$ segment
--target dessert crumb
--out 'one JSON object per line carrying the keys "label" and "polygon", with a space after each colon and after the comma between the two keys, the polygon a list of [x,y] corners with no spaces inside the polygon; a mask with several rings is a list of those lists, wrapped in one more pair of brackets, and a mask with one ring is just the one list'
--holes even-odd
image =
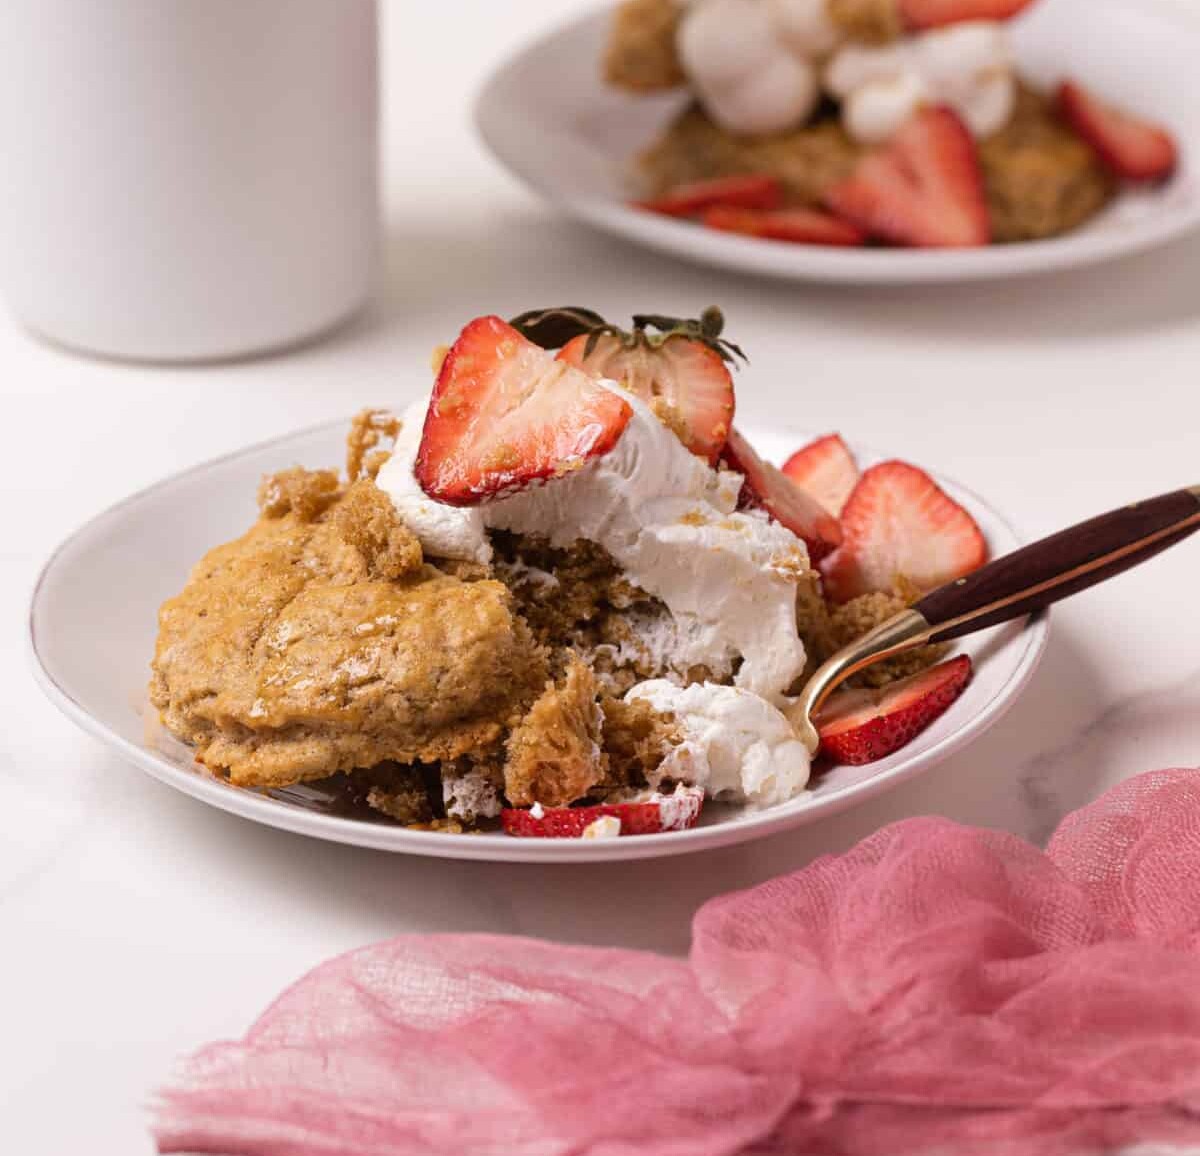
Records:
{"label": "dessert crumb", "polygon": [[619,837],[621,830],[621,821],[619,817],[607,815],[596,819],[583,830],[580,838],[587,839],[605,839]]}

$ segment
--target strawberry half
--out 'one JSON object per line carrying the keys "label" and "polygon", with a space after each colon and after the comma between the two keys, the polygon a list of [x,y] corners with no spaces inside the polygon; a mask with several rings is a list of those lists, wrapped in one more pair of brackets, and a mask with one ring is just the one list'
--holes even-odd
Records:
{"label": "strawberry half", "polygon": [[900,19],[906,28],[913,31],[937,28],[969,21],[1006,21],[1016,16],[1031,4],[1034,0],[899,0]]}
{"label": "strawberry half", "polygon": [[821,565],[827,594],[836,602],[844,602],[868,592],[891,592],[901,578],[925,592],[972,572],[987,560],[987,545],[980,528],[968,512],[950,498],[924,471],[901,461],[888,461],[865,470],[840,515],[844,544]]}
{"label": "strawberry half", "polygon": [[502,829],[510,836],[542,838],[580,838],[589,825],[598,819],[610,817],[620,820],[620,836],[653,834],[690,828],[696,824],[704,803],[704,793],[702,788],[680,786],[670,795],[654,797],[647,801],[576,807],[542,808],[540,818],[529,808],[504,808],[501,814]]}
{"label": "strawberry half", "polygon": [[839,515],[859,479],[860,474],[854,458],[841,436],[835,433],[820,438],[797,451],[782,467],[782,471],[789,479],[816,499],[832,514]]}
{"label": "strawberry half", "polygon": [[968,129],[954,112],[944,107],[930,107],[917,112],[882,150],[863,157],[849,178],[825,191],[825,202],[831,210],[871,236],[900,245],[933,248],[981,247],[990,241],[990,222],[977,147]]}
{"label": "strawberry half", "polygon": [[766,211],[719,205],[706,210],[699,219],[707,228],[763,239],[793,243],[845,247],[862,246],[867,239],[859,229],[845,221],[816,210],[800,208]]}
{"label": "strawberry half", "polygon": [[471,506],[499,494],[523,488],[538,480],[562,475],[611,450],[633,414],[627,400],[539,348],[498,317],[489,316],[470,321],[444,359],[433,392],[414,469],[416,479],[429,497],[450,505]]}
{"label": "strawberry half", "polygon": [[708,342],[681,333],[651,342],[640,338],[636,333],[632,336],[613,333],[579,335],[568,342],[557,355],[563,361],[596,376],[616,381],[652,407],[665,406],[666,413],[659,411],[690,451],[715,464],[730,432],[735,409],[734,386],[724,354]]}
{"label": "strawberry half", "polygon": [[1106,167],[1119,177],[1133,181],[1160,181],[1170,176],[1178,166],[1179,154],[1175,140],[1166,128],[1144,120],[1108,104],[1076,81],[1068,80],[1058,89],[1057,102],[1061,115],[1094,150]]}
{"label": "strawberry half", "polygon": [[725,206],[765,210],[778,208],[782,204],[783,194],[781,182],[775,177],[763,173],[710,179],[678,185],[659,196],[645,201],[633,202],[634,206],[651,212],[674,217],[695,217],[713,206]]}
{"label": "strawberry half", "polygon": [[963,655],[889,686],[881,691],[848,691],[834,697],[816,720],[822,752],[838,763],[858,766],[885,758],[911,741],[937,719],[962,693],[971,680],[973,672],[971,658]]}
{"label": "strawberry half", "polygon": [[736,429],[731,429],[721,460],[730,468],[743,475],[744,480],[737,505],[743,509],[760,509],[805,541],[812,566],[836,549],[842,541],[842,532],[838,522],[818,501],[788,479],[779,469],[762,459],[744,437]]}

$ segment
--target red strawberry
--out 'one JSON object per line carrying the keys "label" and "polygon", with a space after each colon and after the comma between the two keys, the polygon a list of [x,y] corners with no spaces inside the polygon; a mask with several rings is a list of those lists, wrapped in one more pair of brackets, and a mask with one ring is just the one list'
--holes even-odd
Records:
{"label": "red strawberry", "polygon": [[535,481],[564,474],[613,448],[633,412],[628,402],[587,375],[565,366],[496,316],[478,318],[467,325],[443,361],[428,410],[414,472],[424,492],[446,505],[469,506],[506,491],[521,489]]}
{"label": "red strawberry", "polygon": [[905,27],[911,30],[931,29],[969,21],[1003,21],[1013,18],[1027,7],[1033,0],[899,0],[900,16]]}
{"label": "red strawberry", "polygon": [[942,106],[920,110],[896,133],[886,147],[863,158],[848,179],[826,190],[825,201],[829,208],[870,235],[901,245],[936,248],[984,246],[990,241],[990,223],[977,147],[967,128],[953,111]]}
{"label": "red strawberry", "polygon": [[889,686],[881,691],[849,691],[836,696],[822,711],[816,721],[822,751],[840,764],[861,765],[885,758],[911,741],[941,715],[958,698],[969,683],[973,673],[971,659],[963,655]]}
{"label": "red strawberry", "polygon": [[652,406],[660,399],[668,412],[661,415],[667,418],[689,450],[713,463],[717,460],[731,428],[735,406],[733,381],[728,365],[719,350],[705,342],[680,333],[653,344],[612,333],[577,335],[559,351],[558,358],[595,375],[620,382],[626,389]]}
{"label": "red strawberry", "polygon": [[691,828],[696,824],[704,802],[704,793],[701,788],[679,787],[673,794],[646,801],[577,807],[542,808],[540,818],[530,809],[505,808],[501,815],[502,829],[509,835],[519,837],[558,838],[580,838],[590,824],[601,818],[612,817],[620,821],[620,835],[643,835]]}
{"label": "red strawberry", "polygon": [[839,515],[860,476],[856,462],[841,436],[835,433],[820,438],[799,450],[783,465],[782,471],[793,482],[814,497],[832,514]]}
{"label": "red strawberry", "polygon": [[776,177],[763,174],[754,174],[704,180],[674,186],[658,197],[634,203],[635,207],[660,214],[678,217],[695,216],[714,206],[727,206],[765,210],[778,208],[782,202],[782,185]]}
{"label": "red strawberry", "polygon": [[842,532],[837,520],[816,500],[789,480],[779,469],[762,459],[744,437],[732,428],[722,456],[722,462],[745,477],[738,503],[740,508],[762,509],[777,521],[805,541],[812,565],[829,554],[842,542]]}
{"label": "red strawberry", "polygon": [[987,546],[979,527],[969,513],[945,494],[924,471],[901,461],[888,461],[865,470],[840,515],[844,545],[822,565],[827,594],[838,603],[872,591],[891,591],[900,577],[922,590],[935,588],[972,572],[987,560]]}
{"label": "red strawberry", "polygon": [[708,228],[765,239],[804,244],[848,247],[865,245],[865,235],[852,225],[828,214],[815,210],[802,208],[767,211],[719,205],[706,210],[701,217],[701,222]]}
{"label": "red strawberry", "polygon": [[1171,134],[1164,127],[1141,119],[1108,104],[1077,82],[1068,79],[1058,90],[1058,105],[1061,115],[1096,152],[1104,164],[1119,177],[1133,181],[1156,181],[1168,178],[1178,165],[1178,148]]}

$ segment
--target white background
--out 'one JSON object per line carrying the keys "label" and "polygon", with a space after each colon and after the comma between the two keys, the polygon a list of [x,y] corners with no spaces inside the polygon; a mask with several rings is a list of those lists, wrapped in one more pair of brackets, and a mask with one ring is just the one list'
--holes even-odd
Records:
{"label": "white background", "polygon": [[740,378],[739,410],[746,422],[835,429],[963,480],[1035,536],[1141,496],[1200,482],[1200,239],[1094,271],[987,287],[870,291],[786,286],[712,273],[634,250],[559,219],[498,170],[473,138],[469,99],[489,66],[533,32],[584,6],[559,0],[422,4],[391,2],[384,16],[385,276],[376,308],[336,338],[306,351],[241,365],[176,370],[84,361],[33,341],[10,322],[0,322],[0,479],[5,497],[0,552],[0,718],[0,1149],[17,1153],[149,1153],[143,1105],[175,1057],[210,1039],[241,1032],[284,985],[327,956],[405,930],[496,930],[596,943],[685,951],[690,912],[708,896],[794,868],[893,819],[929,811],[1044,838],[1058,817],[1122,777],[1155,767],[1200,763],[1200,663],[1196,639],[1197,541],[1058,611],[1048,657],[1025,698],[987,738],[919,781],[821,827],[763,843],[664,863],[550,869],[425,861],[312,842],[205,808],[121,764],[75,730],[41,699],[24,665],[24,602],[40,559],[79,521],[161,475],[260,439],[373,404],[399,406],[424,378],[430,349],[474,315],[562,303],[589,305],[617,317],[639,309],[687,315],[718,302],[753,362]]}

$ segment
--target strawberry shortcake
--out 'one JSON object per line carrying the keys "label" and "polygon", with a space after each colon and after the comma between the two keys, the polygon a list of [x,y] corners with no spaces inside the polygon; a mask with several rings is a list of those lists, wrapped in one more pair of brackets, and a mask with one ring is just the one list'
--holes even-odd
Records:
{"label": "strawberry shortcake", "polygon": [[1035,0],[627,0],[617,11],[604,63],[608,82],[636,93],[680,89],[693,98],[638,161],[639,207],[716,229],[762,239],[834,246],[877,244],[917,247],[963,247],[1055,237],[1081,226],[1107,205],[1122,185],[1163,182],[1179,163],[1178,148],[1167,129],[1112,106],[1068,76],[1054,91],[1045,91],[1023,78],[1013,55],[1006,24]]}
{"label": "strawberry shortcake", "polygon": [[[988,548],[974,520],[921,470],[897,461],[860,469],[842,438],[832,434],[800,449],[781,470],[763,459],[736,425],[732,367],[741,356],[714,309],[693,320],[638,314],[626,329],[579,308],[471,320],[439,359],[435,384],[398,417],[367,410],[352,426],[347,472],[293,468],[263,480],[258,523],[200,560],[183,590],[162,606],[150,694],[167,729],[194,747],[199,764],[238,787],[275,790],[305,785],[404,824],[454,831],[495,828],[517,837],[605,838],[679,830],[696,822],[706,801],[753,808],[783,804],[806,791],[815,768],[788,715],[794,696],[816,664],[929,589],[981,566]],[[876,668],[829,708],[828,742],[818,763],[871,761],[894,751],[948,707],[970,678],[970,663],[927,648]]]}

